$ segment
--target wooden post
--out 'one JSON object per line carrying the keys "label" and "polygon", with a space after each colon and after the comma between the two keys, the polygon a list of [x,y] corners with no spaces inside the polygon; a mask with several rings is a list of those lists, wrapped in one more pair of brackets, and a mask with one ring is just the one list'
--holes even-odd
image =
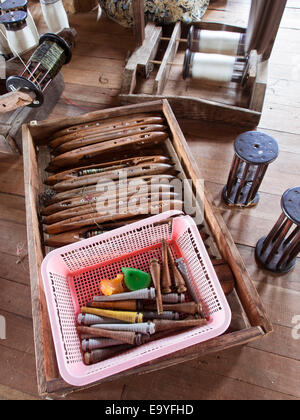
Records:
{"label": "wooden post", "polygon": [[143,43],[145,39],[145,23],[144,4],[144,0],[133,0],[132,3],[133,10],[134,24],[134,34],[136,42],[136,48],[140,47]]}
{"label": "wooden post", "polygon": [[288,0],[252,0],[251,8],[246,39],[246,49],[249,53],[252,50],[257,50],[258,54],[262,56],[263,60],[268,60],[270,57],[278,31],[287,1]]}

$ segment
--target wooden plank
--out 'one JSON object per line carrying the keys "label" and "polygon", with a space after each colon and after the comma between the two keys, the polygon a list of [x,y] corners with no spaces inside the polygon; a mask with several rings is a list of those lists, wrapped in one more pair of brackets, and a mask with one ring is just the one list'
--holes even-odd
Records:
{"label": "wooden plank", "polygon": [[142,103],[148,101],[166,99],[170,104],[175,114],[179,118],[202,119],[208,121],[225,122],[241,126],[247,127],[248,129],[256,127],[260,121],[261,115],[259,112],[252,111],[232,106],[222,104],[198,98],[192,98],[184,96],[177,97],[175,96],[165,96],[155,95],[155,96],[139,94],[122,94],[119,96],[120,101],[123,105]]}
{"label": "wooden plank", "polygon": [[24,188],[22,157],[18,156],[17,159],[15,155],[9,155],[4,158],[0,156],[1,173],[0,182],[0,191],[3,193],[13,194],[17,195],[24,196]]}
{"label": "wooden plank", "polygon": [[[223,373],[209,371],[209,362],[203,359],[196,366],[191,363],[171,367],[165,370],[158,372],[150,373],[146,375],[134,377],[134,379],[126,385],[122,397],[123,400],[147,400],[151,399],[160,401],[167,400],[192,400],[196,401],[217,400],[282,400],[293,400],[296,398],[283,393],[277,392],[260,386],[251,384],[247,380],[241,381],[239,378],[235,379],[227,377],[229,372]],[[227,365],[227,369],[230,373],[232,366]],[[208,369],[202,369],[206,364]],[[221,358],[221,355],[216,356]]]}
{"label": "wooden plank", "polygon": [[1,356],[0,361],[1,377],[0,382],[1,386],[12,388],[17,391],[37,397],[36,373],[35,370],[35,356],[25,352],[10,349],[2,346],[0,341],[0,348]]}
{"label": "wooden plank", "polygon": [[[13,314],[15,313],[4,311],[0,306],[0,311],[1,315],[5,317],[6,323],[6,339],[1,341],[1,345],[7,348],[30,354],[34,356],[34,345],[33,336],[32,319],[19,315]],[[31,303],[30,296],[24,296],[24,300],[30,305]]]}
{"label": "wooden plank", "polygon": [[121,92],[128,93],[128,92],[133,93],[135,88],[136,80],[136,74],[137,70],[142,72],[143,77],[147,77],[153,68],[153,64],[150,63],[154,58],[156,56],[161,36],[162,36],[162,27],[157,27],[152,23],[148,23],[145,29],[145,41],[142,46],[135,51],[132,55],[128,61],[122,76],[122,81]]}
{"label": "wooden plank", "polygon": [[26,394],[23,392],[17,391],[13,388],[8,387],[3,385],[0,385],[0,400],[5,400],[22,401],[26,401],[39,400],[39,398],[33,396],[28,394]]}
{"label": "wooden plank", "polygon": [[45,393],[47,389],[46,382],[59,377],[49,319],[46,310],[47,306],[41,282],[41,276],[40,269],[43,259],[43,255],[41,245],[40,233],[38,229],[39,224],[37,207],[39,199],[39,187],[38,183],[39,175],[36,158],[35,149],[28,128],[24,125],[23,130],[24,165],[26,200],[27,224],[28,249],[30,249],[29,256],[29,260],[31,283],[32,309],[33,315],[34,335],[36,354],[36,369],[39,394],[41,395]]}
{"label": "wooden plank", "polygon": [[[0,266],[0,278],[1,278],[29,286],[30,282],[29,273],[28,261],[27,257],[19,264],[17,264],[18,258],[16,254],[11,254],[0,252],[0,258],[2,263]],[[23,255],[26,255],[27,251],[27,244],[24,243],[25,247]]]}
{"label": "wooden plank", "polygon": [[170,62],[172,63],[176,55],[179,45],[179,41],[181,37],[181,24],[179,21],[175,26],[167,49],[164,56],[160,67],[155,80],[153,91],[153,95],[161,95],[165,87],[171,68]]}
{"label": "wooden plank", "polygon": [[0,288],[1,292],[0,297],[0,309],[7,312],[16,314],[23,317],[27,318],[31,318],[32,315],[30,297],[30,290],[29,286],[4,279],[0,279]]}

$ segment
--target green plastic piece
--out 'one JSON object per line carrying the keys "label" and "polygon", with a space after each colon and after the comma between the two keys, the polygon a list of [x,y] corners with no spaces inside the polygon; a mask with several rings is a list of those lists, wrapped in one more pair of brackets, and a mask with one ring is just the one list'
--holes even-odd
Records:
{"label": "green plastic piece", "polygon": [[124,281],[126,286],[130,291],[134,291],[142,289],[149,288],[149,287],[151,283],[151,278],[150,274],[147,273],[137,269],[129,268],[125,268],[125,266],[122,270],[122,271],[124,275]]}

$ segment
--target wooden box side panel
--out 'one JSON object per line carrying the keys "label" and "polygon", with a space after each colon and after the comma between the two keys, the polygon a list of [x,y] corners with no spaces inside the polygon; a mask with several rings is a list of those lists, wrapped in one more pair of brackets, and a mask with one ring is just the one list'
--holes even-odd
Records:
{"label": "wooden box side panel", "polygon": [[36,359],[37,375],[39,394],[41,395],[47,392],[47,381],[51,380],[59,376],[52,337],[51,329],[48,315],[46,301],[43,289],[40,269],[44,257],[42,247],[42,242],[39,227],[38,213],[39,191],[40,193],[38,163],[34,143],[28,126],[24,125],[23,130],[24,166],[26,205],[27,236],[29,255],[29,262],[31,285],[32,308]]}

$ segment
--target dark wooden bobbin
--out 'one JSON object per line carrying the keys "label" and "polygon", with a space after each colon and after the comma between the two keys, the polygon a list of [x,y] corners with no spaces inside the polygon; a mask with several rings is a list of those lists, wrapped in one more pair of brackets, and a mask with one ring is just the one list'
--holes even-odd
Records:
{"label": "dark wooden bobbin", "polygon": [[254,131],[244,133],[237,138],[234,145],[235,153],[232,166],[229,175],[227,185],[224,187],[222,196],[225,203],[230,206],[235,206],[243,208],[251,207],[257,205],[259,201],[259,196],[258,192],[269,165],[278,157],[279,151],[278,144],[275,139],[263,133]]}
{"label": "dark wooden bobbin", "polygon": [[276,273],[286,273],[293,269],[296,264],[297,256],[300,251],[300,186],[287,190],[284,194],[281,201],[282,213],[274,227],[268,235],[259,240],[256,247],[256,258],[258,263],[265,268]]}

